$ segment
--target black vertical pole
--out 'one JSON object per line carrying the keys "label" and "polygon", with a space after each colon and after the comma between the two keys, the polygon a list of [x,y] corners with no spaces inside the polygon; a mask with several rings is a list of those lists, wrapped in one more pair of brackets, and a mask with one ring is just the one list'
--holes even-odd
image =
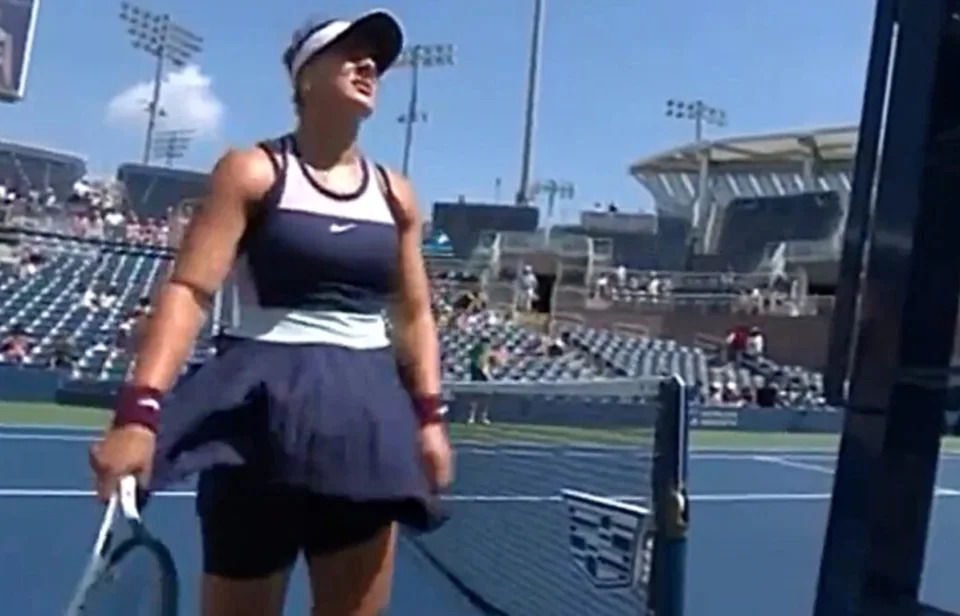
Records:
{"label": "black vertical pole", "polygon": [[960,126],[960,34],[952,0],[898,3],[896,45],[873,224],[869,234],[868,260],[863,285],[861,317],[854,353],[849,402],[845,419],[818,584],[815,616],[919,614],[918,597],[938,458],[960,290],[960,244],[955,237],[960,226],[960,134],[955,127]]}
{"label": "black vertical pole", "polygon": [[845,397],[845,383],[848,378],[854,342],[861,282],[867,238],[872,215],[873,192],[884,112],[890,60],[894,34],[897,0],[878,0],[875,18],[862,107],[862,112],[853,177],[853,186],[849,200],[840,267],[827,351],[827,367],[824,377],[825,396],[830,404],[842,405]]}

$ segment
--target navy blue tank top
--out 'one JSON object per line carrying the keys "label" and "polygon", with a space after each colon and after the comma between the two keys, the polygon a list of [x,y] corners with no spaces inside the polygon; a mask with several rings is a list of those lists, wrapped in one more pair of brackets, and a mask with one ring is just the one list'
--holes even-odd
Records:
{"label": "navy blue tank top", "polygon": [[361,159],[361,184],[353,194],[335,194],[317,183],[304,164],[290,136],[260,145],[271,155],[277,179],[263,199],[242,240],[229,282],[234,290],[232,315],[228,315],[227,335],[281,343],[325,343],[360,349],[382,348],[389,345],[384,316],[387,301],[395,286],[398,239],[391,209],[374,165]]}

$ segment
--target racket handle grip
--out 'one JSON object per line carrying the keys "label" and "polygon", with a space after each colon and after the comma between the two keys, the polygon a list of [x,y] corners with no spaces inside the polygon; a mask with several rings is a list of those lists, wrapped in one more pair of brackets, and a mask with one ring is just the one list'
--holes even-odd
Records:
{"label": "racket handle grip", "polygon": [[138,489],[137,480],[134,476],[128,475],[120,479],[118,492],[119,496],[119,502],[124,517],[130,520],[140,520],[140,515],[138,505]]}

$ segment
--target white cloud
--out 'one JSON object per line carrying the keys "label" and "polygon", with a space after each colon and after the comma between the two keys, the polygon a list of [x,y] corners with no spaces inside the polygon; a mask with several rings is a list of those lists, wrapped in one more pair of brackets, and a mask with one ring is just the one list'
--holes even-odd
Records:
{"label": "white cloud", "polygon": [[[198,66],[189,65],[177,71],[168,73],[163,80],[160,99],[160,107],[166,115],[158,119],[158,125],[174,129],[194,129],[198,137],[212,137],[217,134],[224,111],[224,106],[213,91],[211,78],[203,74]],[[144,81],[130,86],[111,99],[107,107],[107,121],[120,126],[143,128],[147,118],[145,110],[152,96],[153,86],[151,82]]]}

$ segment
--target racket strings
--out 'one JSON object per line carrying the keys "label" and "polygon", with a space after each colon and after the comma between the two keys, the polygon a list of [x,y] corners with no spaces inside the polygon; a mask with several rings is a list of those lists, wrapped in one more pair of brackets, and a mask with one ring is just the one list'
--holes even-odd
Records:
{"label": "racket strings", "polygon": [[164,610],[167,603],[164,593],[165,584],[164,580],[165,572],[159,558],[146,543],[119,548],[117,555],[101,572],[87,591],[82,614],[93,616],[165,616]]}

